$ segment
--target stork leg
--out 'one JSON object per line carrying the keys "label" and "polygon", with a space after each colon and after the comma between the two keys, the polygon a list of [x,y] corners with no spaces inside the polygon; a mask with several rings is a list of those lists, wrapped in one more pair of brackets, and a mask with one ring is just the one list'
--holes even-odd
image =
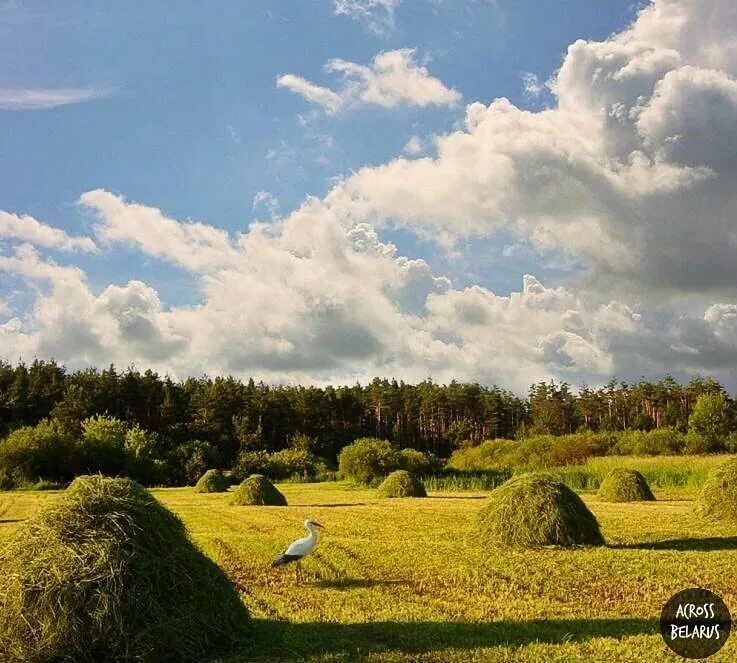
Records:
{"label": "stork leg", "polygon": [[301,562],[297,561],[295,564],[296,580],[297,584],[300,584],[302,581],[302,575]]}

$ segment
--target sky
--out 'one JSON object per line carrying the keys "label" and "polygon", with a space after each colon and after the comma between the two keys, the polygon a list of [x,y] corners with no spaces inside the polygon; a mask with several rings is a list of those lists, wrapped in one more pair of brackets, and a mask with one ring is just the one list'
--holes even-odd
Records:
{"label": "sky", "polygon": [[0,358],[11,362],[53,358],[71,368],[134,365],[174,376],[230,374],[278,383],[346,383],[375,377],[476,381],[524,392],[532,381],[551,379],[595,385],[609,380],[712,375],[737,390],[737,8],[728,0],[583,1],[479,0],[255,0],[175,3],[0,2]]}

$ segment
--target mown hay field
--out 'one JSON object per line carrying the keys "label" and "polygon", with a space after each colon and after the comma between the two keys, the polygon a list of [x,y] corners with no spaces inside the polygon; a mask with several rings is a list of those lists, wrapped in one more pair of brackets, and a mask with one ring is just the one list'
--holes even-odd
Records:
{"label": "mown hay field", "polygon": [[[655,491],[658,502],[600,503],[592,492],[581,495],[599,521],[607,546],[593,548],[517,550],[480,547],[474,537],[474,518],[484,503],[485,493],[431,493],[428,498],[380,500],[374,490],[357,490],[340,483],[278,485],[288,499],[289,507],[232,506],[229,494],[197,494],[191,489],[153,490],[156,497],[182,517],[195,541],[234,578],[253,617],[253,638],[249,647],[222,660],[226,663],[241,661],[373,661],[377,662],[560,661],[682,661],[667,650],[658,632],[658,616],[665,601],[678,590],[695,586],[708,587],[722,596],[734,613],[737,609],[737,586],[733,583],[737,559],[737,527],[703,522],[694,512],[695,491]],[[272,569],[269,564],[285,545],[304,532],[302,522],[311,516],[326,526],[315,554],[303,563],[308,584],[296,586],[292,567]],[[0,543],[7,534],[54,493],[0,493]],[[737,637],[733,636],[713,661],[737,660]]]}

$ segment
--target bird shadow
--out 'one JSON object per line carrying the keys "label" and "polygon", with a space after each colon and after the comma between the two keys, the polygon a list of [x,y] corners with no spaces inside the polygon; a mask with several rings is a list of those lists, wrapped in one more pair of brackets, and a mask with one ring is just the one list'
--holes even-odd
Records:
{"label": "bird shadow", "polygon": [[688,538],[661,540],[663,541],[642,542],[627,544],[613,544],[608,547],[618,549],[647,550],[662,550],[695,551],[704,552],[733,550],[737,549],[737,536],[724,537]]}
{"label": "bird shadow", "polygon": [[575,619],[483,622],[431,622],[425,621],[397,622],[391,621],[345,624],[330,622],[297,623],[282,621],[254,619],[246,658],[240,657],[232,661],[303,661],[316,655],[336,657],[342,660],[362,660],[368,656],[388,652],[413,656],[444,649],[468,650],[498,646],[520,647],[530,644],[558,644],[587,641],[598,638],[620,638],[631,636],[655,634],[659,632],[658,621],[654,619],[632,618],[609,619]]}
{"label": "bird shadow", "polygon": [[403,580],[368,579],[366,578],[339,578],[337,579],[319,579],[310,583],[318,587],[341,589],[366,588],[381,586],[387,586],[403,584],[408,584]]}

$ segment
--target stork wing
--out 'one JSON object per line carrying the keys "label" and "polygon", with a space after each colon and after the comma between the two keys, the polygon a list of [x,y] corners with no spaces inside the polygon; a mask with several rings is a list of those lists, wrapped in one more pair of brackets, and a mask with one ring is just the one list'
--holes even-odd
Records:
{"label": "stork wing", "polygon": [[287,555],[303,556],[307,554],[311,551],[310,541],[310,537],[306,537],[295,540],[285,551],[284,554]]}

